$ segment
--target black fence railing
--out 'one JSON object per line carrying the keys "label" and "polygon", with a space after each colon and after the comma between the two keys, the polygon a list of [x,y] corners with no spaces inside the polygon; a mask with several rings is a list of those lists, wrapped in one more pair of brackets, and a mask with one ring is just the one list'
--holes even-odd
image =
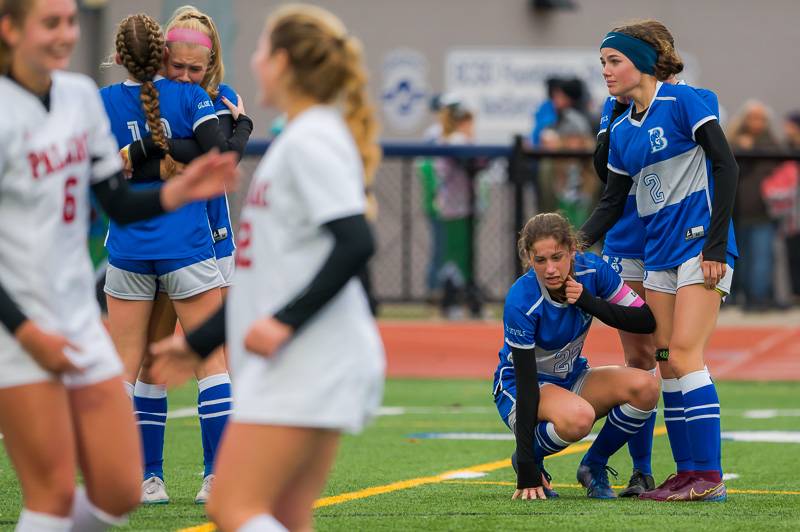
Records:
{"label": "black fence railing", "polygon": [[[537,168],[542,161],[572,159],[588,164],[593,154],[591,150],[546,150],[525,147],[520,137],[511,145],[491,145],[449,146],[417,143],[383,142],[384,159],[377,173],[374,190],[380,207],[375,226],[379,251],[371,263],[372,279],[376,298],[385,302],[422,302],[430,297],[430,265],[433,258],[432,234],[433,225],[423,206],[423,187],[418,170],[419,164],[426,159],[449,158],[460,161],[473,182],[468,232],[471,248],[469,259],[475,282],[486,301],[502,301],[509,286],[522,269],[516,254],[516,236],[526,219],[540,210],[541,180],[546,178]],[[260,157],[269,146],[269,141],[255,140],[249,143],[242,164],[245,181],[249,180]],[[800,161],[800,152],[776,151],[754,151],[736,154],[737,160]],[[248,182],[244,182],[239,192],[231,196],[231,207],[235,225]]]}

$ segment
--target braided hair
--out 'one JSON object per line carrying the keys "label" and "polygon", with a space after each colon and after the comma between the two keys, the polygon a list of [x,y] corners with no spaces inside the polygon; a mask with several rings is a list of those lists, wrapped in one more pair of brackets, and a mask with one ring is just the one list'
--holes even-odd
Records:
{"label": "braided hair", "polygon": [[120,22],[116,35],[115,48],[122,64],[134,80],[141,83],[140,97],[149,130],[154,142],[165,154],[165,161],[170,161],[171,166],[175,164],[169,154],[166,131],[160,115],[159,93],[154,84],[154,79],[163,65],[165,42],[164,36],[158,23],[148,15],[140,13],[128,16]]}

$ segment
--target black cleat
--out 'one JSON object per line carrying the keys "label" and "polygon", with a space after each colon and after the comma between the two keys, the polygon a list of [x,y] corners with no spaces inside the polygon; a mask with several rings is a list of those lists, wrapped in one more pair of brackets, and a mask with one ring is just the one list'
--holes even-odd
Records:
{"label": "black cleat", "polygon": [[638,470],[634,469],[629,481],[628,486],[617,495],[620,497],[637,497],[646,491],[650,491],[655,489],[654,477],[643,473]]}

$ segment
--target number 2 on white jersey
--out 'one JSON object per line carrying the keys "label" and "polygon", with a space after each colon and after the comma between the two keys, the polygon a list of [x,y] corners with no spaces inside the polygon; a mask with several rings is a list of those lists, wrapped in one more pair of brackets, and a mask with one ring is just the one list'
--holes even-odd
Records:
{"label": "number 2 on white jersey", "polygon": [[252,265],[252,259],[250,256],[250,247],[252,243],[252,227],[249,221],[245,220],[242,220],[237,235],[237,244],[238,244],[235,256],[235,261],[237,268],[250,268]]}

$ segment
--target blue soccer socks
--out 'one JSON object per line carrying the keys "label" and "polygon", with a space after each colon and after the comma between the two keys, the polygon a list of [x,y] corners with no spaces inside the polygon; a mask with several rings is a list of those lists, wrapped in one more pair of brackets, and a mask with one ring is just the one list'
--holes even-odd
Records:
{"label": "blue soccer socks", "polygon": [[212,473],[215,455],[225,426],[232,409],[230,376],[226,373],[222,373],[204,378],[198,381],[198,406],[204,455],[204,477]]}

